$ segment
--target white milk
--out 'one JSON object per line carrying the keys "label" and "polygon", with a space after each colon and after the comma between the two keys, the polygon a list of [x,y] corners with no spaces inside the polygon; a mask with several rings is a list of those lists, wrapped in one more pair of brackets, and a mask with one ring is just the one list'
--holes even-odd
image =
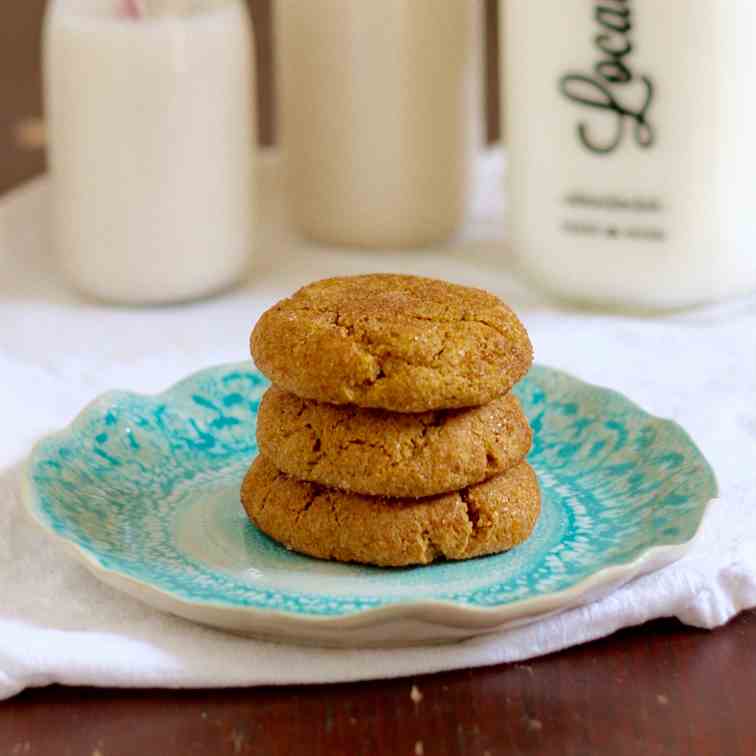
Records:
{"label": "white milk", "polygon": [[115,16],[116,0],[52,0],[46,20],[45,75],[50,137],[50,162],[53,185],[53,242],[72,284],[97,298],[126,303],[153,303],[183,300],[211,293],[234,283],[245,270],[249,257],[253,227],[253,86],[251,25],[243,1],[214,2],[207,11],[129,20]]}
{"label": "white milk", "polygon": [[305,236],[328,243],[375,247],[420,246],[448,238],[458,227],[465,213],[472,153],[476,136],[475,43],[479,4],[470,0],[306,0],[277,0],[278,57],[283,148],[286,158],[287,186],[291,221]]}
{"label": "white milk", "polygon": [[514,252],[524,271],[550,289],[569,298],[606,305],[639,308],[672,308],[712,300],[756,288],[756,98],[752,93],[756,67],[756,2],[747,0],[504,0],[502,9],[503,62],[510,169],[509,224]]}

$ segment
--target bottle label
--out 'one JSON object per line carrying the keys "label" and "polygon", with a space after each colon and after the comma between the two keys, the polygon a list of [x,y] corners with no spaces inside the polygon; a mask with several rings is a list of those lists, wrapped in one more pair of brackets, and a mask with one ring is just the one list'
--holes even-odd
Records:
{"label": "bottle label", "polygon": [[[611,240],[623,240],[657,242],[666,240],[666,232],[656,221],[665,208],[660,200],[654,197],[591,193],[580,191],[573,191],[566,194],[561,200],[567,209],[580,214],[562,221],[561,230],[569,234]],[[585,214],[585,210],[593,212]]]}
{"label": "bottle label", "polygon": [[[590,71],[570,71],[559,78],[558,87],[560,94],[580,109],[581,117],[576,126],[576,138],[581,148],[595,156],[608,156],[631,144],[642,150],[652,149],[657,137],[652,119],[655,91],[653,80],[637,68],[633,30],[635,21],[632,0],[595,0],[592,9],[595,31],[593,40],[597,57]],[[661,241],[665,240],[665,231],[654,220],[664,210],[661,200],[655,197],[596,193],[574,190],[562,197],[565,208],[580,215],[562,222],[562,232],[598,238]]]}
{"label": "bottle label", "polygon": [[[559,91],[568,99],[587,111],[599,111],[611,115],[615,123],[613,136],[607,140],[598,139],[592,131],[588,114],[577,126],[577,138],[588,151],[599,154],[612,153],[621,146],[630,131],[638,146],[645,149],[653,146],[655,135],[648,116],[654,100],[654,86],[650,77],[636,72],[633,67],[633,16],[630,0],[602,0],[594,4],[593,13],[597,26],[594,42],[599,57],[591,73],[570,72],[559,79]],[[633,92],[635,104],[631,105],[628,98]]]}

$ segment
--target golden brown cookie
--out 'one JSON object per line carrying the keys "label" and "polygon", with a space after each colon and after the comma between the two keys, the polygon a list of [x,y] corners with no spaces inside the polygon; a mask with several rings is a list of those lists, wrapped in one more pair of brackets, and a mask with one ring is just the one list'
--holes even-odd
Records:
{"label": "golden brown cookie", "polygon": [[263,396],[257,419],[257,439],[260,450],[279,470],[300,479],[367,495],[401,497],[423,497],[460,489],[492,477],[515,465],[527,455],[531,442],[530,426],[515,397],[509,394],[480,407],[411,414],[328,404],[307,400],[273,386]]}
{"label": "golden brown cookie", "polygon": [[458,560],[496,553],[510,548],[524,541],[531,534],[540,510],[540,492],[534,471],[525,461],[485,482],[454,493],[423,499],[387,499],[352,494],[297,480],[281,472],[263,456],[257,456],[244,480],[241,491],[242,504],[251,520],[266,534],[293,550],[319,558],[384,566],[402,566],[430,563],[439,558]]}
{"label": "golden brown cookie", "polygon": [[532,362],[532,348],[526,330],[513,312],[501,301],[485,291],[427,278],[386,274],[325,279],[306,286],[264,313],[251,334],[251,352],[257,366],[272,382],[301,397],[327,402],[380,408],[398,412],[418,412],[436,409],[479,406],[505,394],[525,375]]}

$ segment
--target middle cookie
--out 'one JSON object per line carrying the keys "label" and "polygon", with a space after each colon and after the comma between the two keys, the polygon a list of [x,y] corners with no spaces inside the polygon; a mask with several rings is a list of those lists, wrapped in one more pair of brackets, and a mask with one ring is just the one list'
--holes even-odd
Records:
{"label": "middle cookie", "polygon": [[515,465],[527,455],[531,444],[530,426],[516,398],[509,394],[480,407],[409,414],[321,403],[300,398],[273,385],[264,395],[259,408],[257,423],[257,439],[260,450],[277,468],[293,477],[352,492],[376,496],[401,497],[424,497],[461,489],[499,474]]}

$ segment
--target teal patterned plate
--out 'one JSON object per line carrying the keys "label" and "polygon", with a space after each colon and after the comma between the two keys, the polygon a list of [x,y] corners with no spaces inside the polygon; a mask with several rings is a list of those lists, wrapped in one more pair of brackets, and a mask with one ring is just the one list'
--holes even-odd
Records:
{"label": "teal patterned plate", "polygon": [[199,622],[257,636],[329,645],[381,645],[447,641],[484,633],[587,602],[630,579],[680,557],[696,534],[708,502],[716,495],[716,482],[710,466],[685,432],[673,422],[653,417],[616,392],[589,385],[554,369],[537,367],[515,388],[535,432],[530,459],[542,487],[543,511],[531,539],[507,554],[409,569],[382,569],[320,561],[285,550],[258,531],[245,517],[238,500],[241,479],[255,453],[256,412],[267,382],[250,364],[217,366],[189,377],[157,397],[113,391],[90,404],[68,428],[39,442],[30,457],[25,478],[25,502],[36,521],[59,538],[99,579],[156,607]]}

